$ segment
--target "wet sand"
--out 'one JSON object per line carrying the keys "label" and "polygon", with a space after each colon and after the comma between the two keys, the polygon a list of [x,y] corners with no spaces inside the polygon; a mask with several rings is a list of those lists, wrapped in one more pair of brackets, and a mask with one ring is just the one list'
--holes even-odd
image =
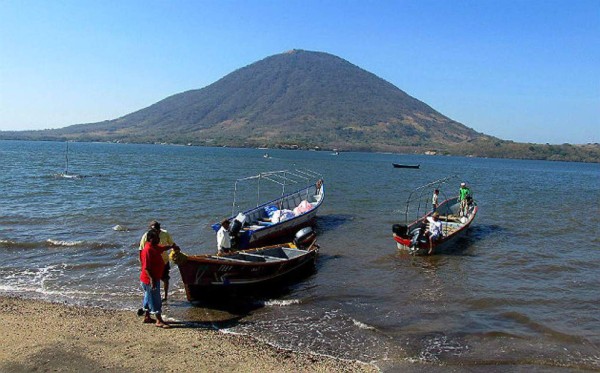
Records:
{"label": "wet sand", "polygon": [[201,371],[208,372],[370,372],[378,370],[372,366],[354,362],[342,361],[327,357],[296,353],[276,348],[248,337],[221,333],[203,324],[174,324],[171,329],[160,329],[151,324],[145,324],[133,312],[104,310],[99,308],[77,307],[9,297],[0,297],[0,334],[3,340],[0,346],[0,372],[58,371],[63,372],[146,372],[150,371],[171,372]]}

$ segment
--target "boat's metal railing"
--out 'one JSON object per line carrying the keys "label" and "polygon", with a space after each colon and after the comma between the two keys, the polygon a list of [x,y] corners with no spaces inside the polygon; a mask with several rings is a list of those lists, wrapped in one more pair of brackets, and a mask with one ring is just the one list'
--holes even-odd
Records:
{"label": "boat's metal railing", "polygon": [[[284,170],[264,172],[251,176],[237,179],[234,184],[234,193],[232,207],[232,216],[235,214],[237,205],[238,183],[253,180],[257,180],[257,199],[256,206],[259,206],[261,202],[261,181],[265,180],[275,184],[281,186],[281,196],[284,196],[286,192],[286,187],[304,182],[307,186],[323,177],[320,173],[306,169],[295,169],[293,170]],[[308,197],[309,190],[307,188],[306,192]]]}
{"label": "boat's metal railing", "polygon": [[[405,224],[407,225],[414,221],[416,221],[425,215],[425,211],[429,210],[431,206],[431,200],[434,189],[439,189],[440,194],[438,198],[439,203],[448,199],[446,194],[441,187],[446,184],[448,184],[450,180],[458,179],[458,175],[451,175],[446,177],[430,182],[417,188],[410,192],[406,202],[405,217]],[[412,207],[414,210],[415,217],[413,220],[409,220],[409,215]]]}

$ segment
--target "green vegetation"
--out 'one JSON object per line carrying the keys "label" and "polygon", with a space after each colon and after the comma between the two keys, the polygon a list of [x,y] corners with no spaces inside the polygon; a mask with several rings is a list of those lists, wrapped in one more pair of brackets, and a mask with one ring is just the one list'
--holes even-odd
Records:
{"label": "green vegetation", "polygon": [[448,118],[384,80],[338,57],[324,53],[296,50],[269,57],[233,72],[207,87],[176,94],[146,108],[117,119],[88,124],[80,124],[53,130],[12,132],[0,132],[0,139],[109,141],[133,143],[169,143],[214,146],[310,148],[420,153],[433,149],[439,154],[470,155],[484,157],[519,158],[596,162],[600,162],[600,152],[597,144],[585,146],[522,144],[502,140],[482,134]]}
{"label": "green vegetation", "polygon": [[567,144],[558,145],[542,144],[520,143],[496,140],[492,141],[486,140],[477,140],[461,144],[457,144],[444,150],[446,154],[459,155],[467,155],[480,157],[503,158],[547,160],[556,161],[593,162],[597,163],[600,162],[600,144],[597,143],[593,144],[573,145]]}

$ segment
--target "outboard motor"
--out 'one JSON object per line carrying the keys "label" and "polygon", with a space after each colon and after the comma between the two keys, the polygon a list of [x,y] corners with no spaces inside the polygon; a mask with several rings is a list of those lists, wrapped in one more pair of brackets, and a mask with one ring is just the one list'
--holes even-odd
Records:
{"label": "outboard motor", "polygon": [[311,244],[316,236],[316,235],[313,229],[309,227],[307,227],[298,231],[295,235],[293,242],[298,248],[303,248]]}
{"label": "outboard motor", "polygon": [[231,246],[232,250],[239,250],[240,240],[239,233],[243,227],[246,217],[246,216],[240,212],[232,222],[229,230],[229,234],[231,242]]}
{"label": "outboard motor", "polygon": [[407,235],[407,231],[408,227],[406,225],[398,224],[394,224],[392,227],[392,232],[401,237],[406,237]]}
{"label": "outboard motor", "polygon": [[244,224],[246,217],[243,213],[239,213],[233,221],[230,228],[230,235],[233,236],[237,236]]}
{"label": "outboard motor", "polygon": [[410,233],[411,237],[412,235],[411,242],[411,249],[415,249],[418,248],[419,244],[422,243],[427,243],[427,241],[425,237],[425,226],[420,226],[420,227],[413,229]]}

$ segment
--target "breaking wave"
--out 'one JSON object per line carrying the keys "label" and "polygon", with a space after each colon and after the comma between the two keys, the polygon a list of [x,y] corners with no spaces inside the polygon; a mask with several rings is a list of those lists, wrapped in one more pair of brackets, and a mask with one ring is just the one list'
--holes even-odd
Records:
{"label": "breaking wave", "polygon": [[59,246],[70,247],[83,245],[84,241],[73,241],[59,240],[47,239],[46,241],[49,245],[50,246]]}

